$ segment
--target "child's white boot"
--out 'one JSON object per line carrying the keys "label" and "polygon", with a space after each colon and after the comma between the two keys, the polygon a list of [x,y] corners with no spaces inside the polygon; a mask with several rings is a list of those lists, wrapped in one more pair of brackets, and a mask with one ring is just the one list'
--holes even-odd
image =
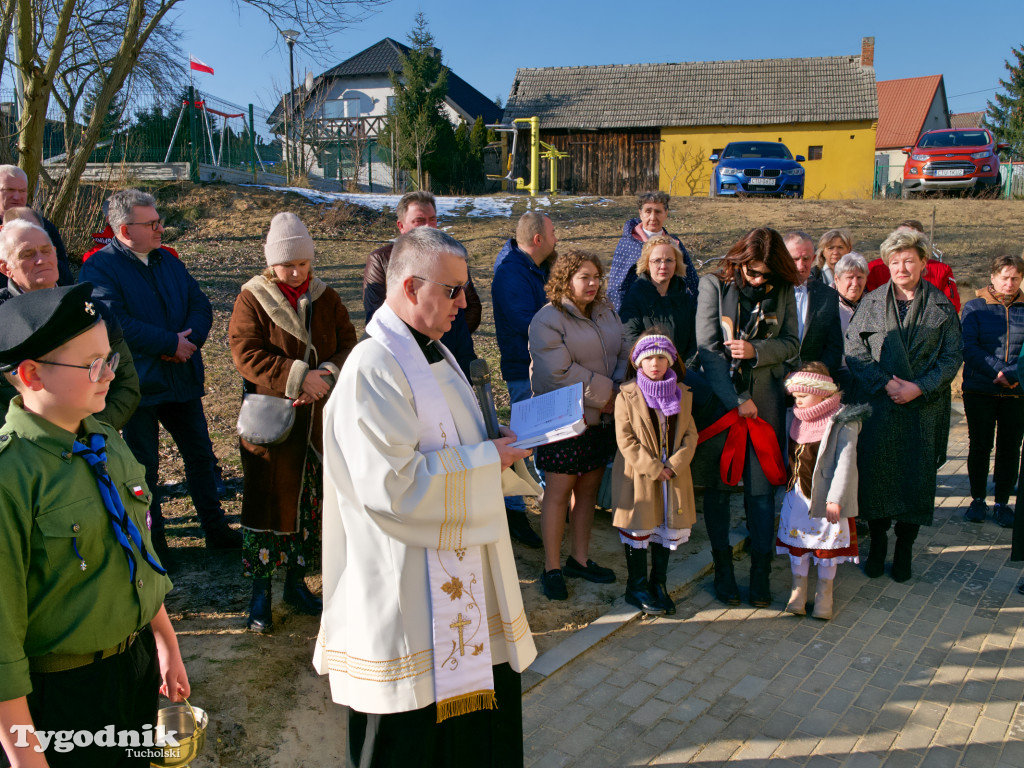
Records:
{"label": "child's white boot", "polygon": [[794,573],[792,576],[793,580],[793,584],[790,599],[784,611],[797,615],[806,615],[806,610],[808,583],[808,574],[800,575]]}
{"label": "child's white boot", "polygon": [[832,618],[833,614],[833,579],[823,579],[819,577],[817,581],[816,593],[812,615],[815,618],[827,620]]}

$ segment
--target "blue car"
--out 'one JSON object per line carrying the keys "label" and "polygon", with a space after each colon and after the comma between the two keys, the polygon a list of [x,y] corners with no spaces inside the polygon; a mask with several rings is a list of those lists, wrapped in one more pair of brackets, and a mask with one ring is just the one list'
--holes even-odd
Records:
{"label": "blue car", "polygon": [[710,186],[710,197],[745,195],[775,195],[802,198],[804,191],[804,169],[799,163],[806,159],[798,154],[795,159],[783,143],[760,141],[738,141],[729,143],[720,155],[712,154],[709,159],[715,163]]}

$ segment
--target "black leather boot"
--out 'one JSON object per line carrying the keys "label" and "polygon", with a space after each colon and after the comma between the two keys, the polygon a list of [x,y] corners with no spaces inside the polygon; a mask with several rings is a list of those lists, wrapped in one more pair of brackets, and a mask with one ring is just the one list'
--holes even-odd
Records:
{"label": "black leather boot", "polygon": [[283,593],[285,602],[300,612],[309,615],[320,615],[323,610],[322,599],[314,595],[308,588],[304,580],[305,568],[291,567],[286,570],[286,579]]}
{"label": "black leather boot", "polygon": [[919,529],[918,525],[902,523],[897,523],[895,527],[896,538],[893,557],[891,575],[894,581],[905,582],[911,578],[911,563],[913,555],[912,548]]}
{"label": "black leather boot", "polygon": [[650,543],[651,564],[650,579],[650,591],[664,611],[665,615],[672,615],[676,613],[676,607],[667,590],[667,572],[670,550],[657,543]]}
{"label": "black leather boot", "polygon": [[272,629],[271,590],[271,578],[253,578],[253,590],[249,610],[249,615],[246,626],[251,631],[262,634],[268,632]]}
{"label": "black leather boot", "polygon": [[770,590],[770,576],[772,555],[767,553],[752,553],[751,559],[749,601],[752,606],[760,608],[771,606],[772,596]]}
{"label": "black leather boot", "polygon": [[876,578],[884,574],[885,563],[888,545],[888,531],[890,523],[888,519],[882,520],[873,520],[868,523],[870,536],[869,541],[869,551],[864,568],[865,575],[871,578]]}
{"label": "black leather boot", "polygon": [[632,547],[628,544],[624,544],[627,569],[627,577],[625,593],[625,598],[627,602],[648,615],[664,615],[665,610],[659,603],[658,599],[651,593],[647,578],[647,550]]}
{"label": "black leather boot", "polygon": [[714,564],[714,589],[717,600],[729,605],[740,605],[740,596],[735,578],[733,562],[733,553],[731,548],[712,549]]}

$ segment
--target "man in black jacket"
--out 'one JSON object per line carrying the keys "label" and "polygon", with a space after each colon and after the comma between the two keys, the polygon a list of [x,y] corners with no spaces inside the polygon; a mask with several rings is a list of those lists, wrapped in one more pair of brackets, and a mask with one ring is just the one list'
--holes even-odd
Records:
{"label": "man in black jacket", "polygon": [[802,280],[795,290],[801,344],[799,356],[790,361],[794,370],[804,362],[819,361],[827,366],[832,376],[836,376],[842,362],[844,344],[839,315],[839,299],[837,291],[818,280],[809,280],[816,255],[813,241],[809,235],[800,231],[791,231],[784,236],[784,241]]}
{"label": "man in black jacket", "polygon": [[[450,330],[442,336],[441,341],[452,353],[468,378],[470,363],[477,358],[471,335],[479,326],[481,319],[482,305],[471,278],[464,290],[467,306],[459,310],[458,315]],[[371,252],[364,267],[363,284],[363,299],[366,323],[370,321],[373,315],[386,299],[386,274],[393,247],[392,241]],[[418,190],[402,195],[396,207],[396,225],[400,235],[422,226],[437,228],[436,202],[433,194],[424,190]]]}

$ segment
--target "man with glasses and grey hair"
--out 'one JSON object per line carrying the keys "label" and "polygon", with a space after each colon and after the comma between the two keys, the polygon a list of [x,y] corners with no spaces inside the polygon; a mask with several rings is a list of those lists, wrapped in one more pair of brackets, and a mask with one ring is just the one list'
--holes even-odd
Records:
{"label": "man with glasses and grey hair", "polygon": [[[9,209],[27,206],[28,194],[28,179],[24,171],[16,165],[0,165],[0,220]],[[57,261],[59,274],[57,284],[63,286],[75,284],[75,279],[70,267],[65,247],[57,227],[36,211],[36,216],[52,243]]]}
{"label": "man with glasses and grey hair", "polygon": [[333,701],[348,707],[349,765],[523,766],[520,674],[537,654],[525,616],[501,494],[538,494],[522,462],[531,452],[513,447],[514,435],[488,440],[479,404],[452,354],[440,341],[464,306],[468,272],[465,248],[444,232],[422,226],[396,239],[388,266],[386,300],[366,327],[366,336],[350,354],[325,410],[323,549],[324,614],[313,666],[329,677]]}
{"label": "man with glasses and grey hair", "polygon": [[168,553],[158,493],[158,434],[161,423],[175,442],[183,459],[189,490],[209,548],[230,549],[241,548],[241,533],[228,525],[216,489],[216,463],[202,402],[205,372],[200,351],[212,326],[212,305],[183,263],[161,247],[163,224],[152,196],[131,188],[115,193],[110,199],[108,217],[116,238],[83,265],[78,280],[94,284],[94,296],[108,305],[120,323],[134,358],[141,385],[142,398],[139,408],[124,427],[123,436],[138,461],[145,467],[147,485],[153,490],[152,519],[153,540],[162,558]]}

